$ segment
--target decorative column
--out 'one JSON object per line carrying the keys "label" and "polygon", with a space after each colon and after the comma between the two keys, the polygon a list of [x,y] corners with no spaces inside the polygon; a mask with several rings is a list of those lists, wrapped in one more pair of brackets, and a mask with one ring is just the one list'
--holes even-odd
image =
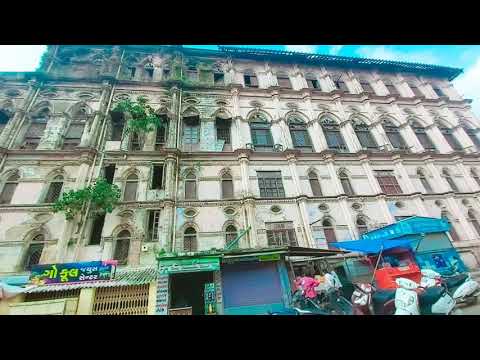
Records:
{"label": "decorative column", "polygon": [[467,169],[463,163],[462,157],[456,156],[455,155],[454,160],[454,161],[458,171],[462,174],[468,187],[471,192],[475,192],[479,190],[479,186],[476,182],[472,177]]}
{"label": "decorative column", "polygon": [[177,148],[177,132],[179,124],[179,117],[181,106],[180,96],[182,91],[175,86],[171,88],[172,96],[172,102],[171,108],[173,112],[169,113],[168,120],[168,130],[166,148]]}
{"label": "decorative column", "polygon": [[249,232],[247,233],[248,245],[249,248],[255,248],[259,246],[257,239],[257,233],[256,218],[255,214],[256,212],[255,199],[249,198],[244,200],[244,204],[246,211],[248,224],[251,228]]}
{"label": "decorative column", "polygon": [[246,152],[241,152],[238,156],[238,160],[240,164],[241,175],[242,183],[242,189],[243,195],[244,197],[251,196],[251,194],[249,184],[249,175],[248,166],[249,162],[248,153]]}
{"label": "decorative column", "polygon": [[296,163],[297,163],[297,159],[294,154],[287,154],[287,161],[289,165],[289,169],[295,186],[295,191],[297,198],[297,203],[299,211],[301,222],[302,220],[302,227],[306,244],[303,244],[309,247],[314,247],[314,241],[312,232],[310,227],[308,213],[306,203],[306,197],[302,195],[302,191]]}
{"label": "decorative column", "polygon": [[340,124],[340,128],[342,131],[343,129],[342,134],[345,138],[347,141],[347,145],[350,150],[355,153],[363,149],[358,139],[355,134],[353,127],[349,119],[345,121],[344,121]]}
{"label": "decorative column", "polygon": [[336,87],[334,83],[328,73],[325,67],[321,67],[320,71],[320,75],[318,78],[320,85],[321,88],[323,92],[330,92],[336,90]]}
{"label": "decorative column", "polygon": [[332,180],[334,188],[335,195],[339,195],[344,193],[341,183],[339,179],[335,170],[334,164],[334,160],[332,156],[327,156],[325,160],[326,165],[329,175]]}
{"label": "decorative column", "polygon": [[384,218],[388,224],[391,224],[396,222],[395,218],[391,213],[386,200],[386,195],[377,195],[376,199],[378,203],[379,207],[379,213],[384,214]]}
{"label": "decorative column", "polygon": [[214,118],[201,118],[200,129],[200,151],[214,151],[216,143],[215,128],[215,123]]}
{"label": "decorative column", "polygon": [[461,225],[456,229],[460,228],[461,232],[458,234],[464,238],[461,240],[471,240],[476,239],[477,235],[472,227],[471,223],[467,220],[460,208],[455,198],[451,193],[445,197],[445,200],[451,213],[454,217],[456,222],[457,222]]}
{"label": "decorative column", "polygon": [[175,190],[176,180],[175,176],[177,159],[173,154],[168,154],[165,159],[165,199],[173,199]]}
{"label": "decorative column", "polygon": [[427,168],[432,175],[434,179],[434,181],[430,183],[433,188],[434,192],[444,193],[452,191],[446,182],[441,175],[435,164],[434,160],[432,158],[428,158],[425,162]]}
{"label": "decorative column", "polygon": [[369,128],[379,147],[379,148],[384,149],[389,149],[390,151],[391,146],[389,142],[388,138],[384,130],[380,120],[376,120],[376,121],[370,124]]}
{"label": "decorative column", "polygon": [[453,134],[458,140],[464,149],[467,153],[471,153],[476,151],[476,148],[472,141],[464,129],[461,125],[458,125],[452,128],[453,132]]}
{"label": "decorative column", "polygon": [[239,106],[239,91],[237,88],[233,88],[230,90],[231,96],[231,105],[233,121],[232,122],[232,140],[231,138],[232,146],[232,150],[234,150],[245,147],[245,141],[243,141],[241,130],[241,122]]}
{"label": "decorative column", "polygon": [[163,210],[160,214],[161,230],[159,236],[159,247],[165,249],[165,251],[169,252],[173,251],[173,242],[172,244],[174,234],[174,230],[177,226],[173,222],[175,207],[175,203],[169,200],[165,200]]}
{"label": "decorative column", "polygon": [[309,132],[309,134],[315,149],[318,152],[320,152],[328,149],[328,145],[322,128],[318,122],[319,121],[313,120],[307,124],[307,129]]}
{"label": "decorative column", "polygon": [[107,114],[106,114],[108,103],[109,98],[111,94],[112,87],[108,81],[104,81],[102,84],[102,91],[99,102],[100,106],[98,111],[95,111],[93,120],[91,124],[87,124],[81,139],[80,146],[81,147],[95,146],[97,142],[101,141],[100,137],[100,133],[103,126],[103,122],[108,120]]}
{"label": "decorative column", "polygon": [[404,123],[399,127],[403,137],[405,139],[411,150],[416,153],[420,153],[424,151],[423,147],[417,137],[410,125],[410,121],[408,121]]}
{"label": "decorative column", "polygon": [[354,239],[357,235],[356,227],[351,214],[350,211],[348,204],[348,197],[344,196],[340,196],[342,197],[339,197],[339,202],[340,208],[346,221],[349,232],[350,238]]}
{"label": "decorative column", "polygon": [[373,194],[378,194],[382,193],[382,191],[375,177],[367,155],[361,155],[359,158],[361,164],[370,184]]}
{"label": "decorative column", "polygon": [[451,147],[445,139],[443,135],[434,122],[426,127],[425,128],[427,134],[436,147],[440,153],[449,153],[453,151]]}

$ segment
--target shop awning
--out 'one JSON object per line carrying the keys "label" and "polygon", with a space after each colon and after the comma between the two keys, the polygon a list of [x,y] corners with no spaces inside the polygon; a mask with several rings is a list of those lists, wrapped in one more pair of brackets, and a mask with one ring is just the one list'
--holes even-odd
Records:
{"label": "shop awning", "polygon": [[376,254],[389,249],[405,247],[410,247],[411,243],[418,240],[418,238],[408,237],[409,238],[395,239],[391,240],[385,239],[365,239],[350,241],[345,241],[333,243],[329,244],[334,247],[352,251],[360,252],[370,254]]}

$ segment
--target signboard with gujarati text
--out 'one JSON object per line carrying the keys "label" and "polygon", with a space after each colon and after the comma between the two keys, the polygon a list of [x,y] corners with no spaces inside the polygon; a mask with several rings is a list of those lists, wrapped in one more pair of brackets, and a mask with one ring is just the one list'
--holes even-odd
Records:
{"label": "signboard with gujarati text", "polygon": [[92,262],[66,263],[60,264],[35,265],[31,268],[30,283],[37,285],[45,285],[63,283],[70,283],[86,281],[109,280],[112,278],[112,263],[103,261],[94,261]]}
{"label": "signboard with gujarati text", "polygon": [[198,257],[200,258],[176,259],[163,259],[159,261],[159,273],[162,274],[179,273],[190,272],[209,271],[213,271],[220,270],[220,261],[218,257]]}

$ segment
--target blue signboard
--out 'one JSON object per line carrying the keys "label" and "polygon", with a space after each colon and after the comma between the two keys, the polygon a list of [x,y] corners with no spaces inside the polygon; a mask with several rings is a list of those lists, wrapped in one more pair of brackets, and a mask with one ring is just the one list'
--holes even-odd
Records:
{"label": "blue signboard", "polygon": [[30,278],[30,283],[37,285],[42,285],[88,281],[103,280],[110,280],[112,277],[112,261],[94,261],[92,262],[70,263],[57,264],[37,265],[32,267]]}

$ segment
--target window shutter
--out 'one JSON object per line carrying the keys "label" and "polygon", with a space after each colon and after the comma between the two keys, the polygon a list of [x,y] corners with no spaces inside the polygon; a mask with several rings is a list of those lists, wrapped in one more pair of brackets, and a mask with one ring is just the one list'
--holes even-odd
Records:
{"label": "window shutter", "polygon": [[136,199],[137,192],[138,182],[134,181],[127,181],[125,187],[124,197],[124,201],[135,201]]}
{"label": "window shutter", "polygon": [[233,181],[231,180],[222,180],[222,194],[224,199],[228,199],[233,198]]}
{"label": "window shutter", "polygon": [[185,197],[186,199],[190,199],[192,200],[197,198],[196,189],[196,181],[186,181],[185,184]]}

